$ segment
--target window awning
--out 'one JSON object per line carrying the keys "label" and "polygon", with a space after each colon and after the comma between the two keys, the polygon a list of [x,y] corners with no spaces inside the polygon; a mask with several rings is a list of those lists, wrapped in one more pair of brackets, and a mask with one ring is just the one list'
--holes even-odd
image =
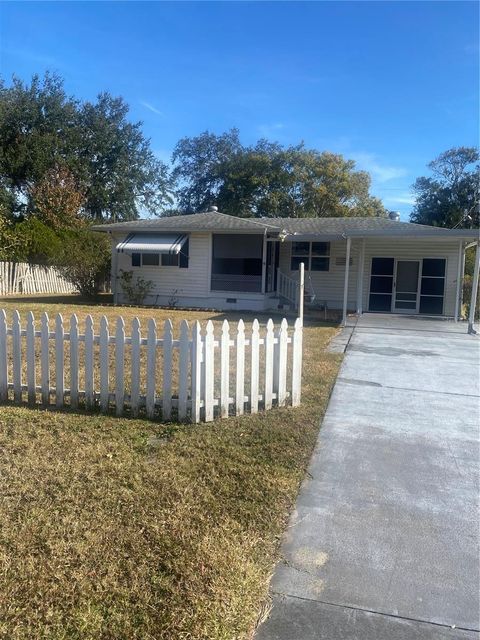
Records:
{"label": "window awning", "polygon": [[184,244],[188,238],[188,234],[181,234],[176,233],[172,234],[130,234],[124,240],[117,244],[116,248],[117,252],[126,253],[133,253],[137,252],[142,253],[169,254],[179,254]]}

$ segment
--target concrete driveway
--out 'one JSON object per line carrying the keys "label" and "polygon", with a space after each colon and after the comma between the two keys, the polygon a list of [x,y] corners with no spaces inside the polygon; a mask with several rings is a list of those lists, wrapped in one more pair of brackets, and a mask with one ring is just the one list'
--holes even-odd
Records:
{"label": "concrete driveway", "polygon": [[480,339],[465,334],[465,325],[446,321],[365,314],[353,330],[309,469],[283,543],[282,557],[271,583],[273,610],[256,633],[256,640],[416,640],[471,639],[479,637],[479,507]]}

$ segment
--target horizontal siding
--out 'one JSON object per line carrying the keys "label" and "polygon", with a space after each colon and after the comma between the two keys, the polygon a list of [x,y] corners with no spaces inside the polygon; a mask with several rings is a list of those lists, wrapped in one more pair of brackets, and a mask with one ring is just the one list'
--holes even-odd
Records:
{"label": "horizontal siding", "polygon": [[[154,298],[158,296],[163,299],[188,297],[202,298],[209,296],[210,233],[191,233],[189,237],[189,264],[188,268],[154,266],[156,267],[132,267],[130,254],[123,253],[118,254],[117,274],[121,274],[119,270],[132,271],[137,275],[153,282],[154,286],[151,294],[146,302],[150,304],[155,304]],[[122,297],[120,281],[117,279],[118,302],[127,302]],[[115,235],[115,244],[126,236]]]}
{"label": "horizontal siding", "polygon": [[[313,271],[309,274],[305,272],[305,289],[311,293],[315,293],[315,305],[320,305],[327,303],[328,308],[337,309],[343,307],[343,299],[345,268],[344,263],[346,255],[346,241],[330,242],[330,260],[329,271]],[[351,247],[351,263],[349,277],[349,287],[348,304],[349,308],[354,309],[356,305],[356,294],[359,241],[353,240]],[[293,278],[298,278],[298,271],[290,271],[292,242],[285,242],[280,244],[280,258],[279,265],[282,272]],[[337,264],[337,259],[343,259],[343,264]]]}
{"label": "horizontal siding", "polygon": [[[368,299],[370,279],[371,261],[372,257],[391,257],[399,259],[421,259],[425,257],[447,258],[447,268],[444,309],[444,315],[454,316],[457,278],[459,240],[452,240],[444,241],[437,238],[416,240],[399,238],[395,239],[375,238],[366,240],[363,291],[363,310],[368,311]],[[344,264],[337,264],[337,258],[345,259],[346,251],[346,241],[330,243],[330,268],[328,272],[313,272],[306,275],[306,289],[312,291],[316,294],[315,304],[327,303],[328,307],[340,309],[343,305],[343,295],[345,268]],[[361,239],[353,239],[351,246],[352,263],[350,267],[348,301],[348,308],[353,311],[356,307],[357,276]],[[280,245],[280,268],[282,272],[294,278],[298,278],[298,272],[290,270],[291,242],[285,242]]]}
{"label": "horizontal siding", "polygon": [[388,240],[379,238],[366,240],[365,267],[363,295],[363,305],[364,311],[368,311],[368,298],[370,281],[371,261],[373,257],[393,257],[399,259],[420,259],[427,257],[447,258],[447,266],[444,305],[444,315],[453,316],[455,311],[455,300],[457,283],[459,240],[442,241],[436,238],[415,241],[403,239]]}

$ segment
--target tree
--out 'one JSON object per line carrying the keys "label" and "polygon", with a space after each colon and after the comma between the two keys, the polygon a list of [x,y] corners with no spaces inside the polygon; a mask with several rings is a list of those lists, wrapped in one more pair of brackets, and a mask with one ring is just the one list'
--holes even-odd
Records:
{"label": "tree", "polygon": [[413,186],[416,196],[416,203],[410,218],[412,222],[450,228],[457,227],[473,228],[478,227],[480,222],[479,208],[480,199],[479,195],[480,175],[479,154],[478,149],[467,147],[459,147],[448,150],[429,163],[428,168],[432,171],[432,176],[418,178]]}
{"label": "tree", "polygon": [[43,177],[33,186],[30,193],[32,201],[32,206],[36,216],[43,222],[57,230],[75,228],[85,225],[85,219],[81,214],[85,199],[85,195],[81,190],[71,171],[64,166],[56,165],[51,169],[47,170]]}
{"label": "tree", "polygon": [[106,93],[100,94],[95,102],[83,102],[66,95],[61,78],[48,72],[42,79],[35,75],[29,84],[14,78],[10,87],[0,82],[0,185],[10,196],[9,216],[39,215],[34,196],[41,183],[49,182],[49,175],[60,167],[71,174],[77,192],[84,195],[80,214],[87,219],[135,219],[142,209],[156,214],[164,206],[171,204],[170,187],[167,167],[156,158],[142,132],[140,122],[133,123],[128,120],[128,106],[122,98],[115,98]]}
{"label": "tree", "polygon": [[180,182],[177,195],[180,206],[186,212],[202,211],[215,202],[223,212],[244,217],[281,216],[305,217],[385,215],[385,210],[380,201],[369,194],[370,178],[366,172],[356,171],[354,162],[336,154],[306,149],[303,144],[287,147],[261,139],[256,145],[248,147],[241,146],[236,128],[219,136],[206,132],[195,138],[185,138],[179,141],[173,153],[174,175]]}

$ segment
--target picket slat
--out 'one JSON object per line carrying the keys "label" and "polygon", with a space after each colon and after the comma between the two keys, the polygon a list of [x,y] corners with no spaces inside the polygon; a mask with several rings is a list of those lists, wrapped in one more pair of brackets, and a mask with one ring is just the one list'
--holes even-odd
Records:
{"label": "picket slat", "polygon": [[264,401],[264,408],[267,410],[272,408],[272,402],[273,370],[274,340],[274,326],[273,322],[270,318],[267,323],[265,342],[265,378]]}
{"label": "picket slat", "polygon": [[28,312],[27,315],[26,342],[27,341],[26,357],[27,373],[27,387],[28,401],[29,405],[34,405],[36,402],[36,392],[35,369],[35,330],[34,317],[32,312]]}
{"label": "picket slat", "polygon": [[55,403],[58,408],[64,407],[64,333],[63,318],[61,314],[58,314],[55,323],[55,368],[56,384]]}
{"label": "picket slat", "polygon": [[279,342],[278,345],[278,375],[277,404],[281,407],[285,405],[286,399],[287,364],[288,334],[288,325],[287,321],[284,317],[282,320],[278,337]]}
{"label": "picket slat", "polygon": [[212,321],[210,320],[206,324],[205,343],[205,352],[204,356],[205,362],[205,394],[204,398],[205,406],[205,421],[208,422],[213,420],[214,414],[214,329]]}
{"label": "picket slat", "polygon": [[225,318],[222,325],[221,345],[220,350],[221,376],[220,403],[220,416],[223,418],[228,417],[229,411],[229,397],[230,375],[230,346],[229,323]]}
{"label": "picket slat", "polygon": [[49,359],[50,361],[49,352],[49,320],[48,315],[45,311],[41,317],[41,385],[42,405],[47,406],[50,402],[50,378]]}
{"label": "picket slat", "polygon": [[188,393],[188,387],[190,351],[189,328],[187,320],[182,320],[180,327],[179,361],[179,382],[178,405],[178,417],[181,421],[186,419],[187,415]]}
{"label": "picket slat", "polygon": [[250,409],[251,413],[258,413],[259,381],[259,323],[257,319],[255,319],[252,324],[251,345],[251,361],[250,384]]}
{"label": "picket slat", "polygon": [[70,320],[70,404],[73,409],[77,409],[79,400],[79,367],[78,344],[78,318],[74,313]]}
{"label": "picket slat", "polygon": [[173,338],[173,328],[171,320],[167,319],[164,324],[163,349],[163,374],[162,397],[162,416],[163,420],[170,420],[171,416],[172,400],[172,360]]}
{"label": "picket slat", "polygon": [[122,317],[118,317],[117,320],[115,338],[115,397],[116,415],[119,416],[123,415],[124,407],[125,390],[124,381],[124,363],[125,341],[125,324]]}
{"label": "picket slat", "polygon": [[95,405],[94,376],[94,323],[91,315],[87,315],[85,321],[85,390],[85,403],[87,409],[93,409]]}
{"label": "picket slat", "polygon": [[59,274],[57,270],[53,267],[47,267],[43,265],[30,265],[27,263],[15,263],[2,261],[0,264],[0,295],[17,294],[22,294],[29,295],[41,293],[70,293],[75,291],[75,287]]}
{"label": "picket slat", "polygon": [[200,420],[200,411],[201,381],[201,368],[202,346],[201,328],[199,322],[195,320],[192,331],[192,351],[191,374],[192,378],[191,383],[192,412],[191,421],[197,424]]}
{"label": "picket slat", "polygon": [[[182,320],[179,339],[175,339],[171,320],[165,322],[163,336],[157,338],[156,322],[149,320],[147,338],[142,338],[139,318],[133,318],[130,336],[125,336],[125,320],[118,316],[114,335],[110,336],[107,318],[101,317],[99,335],[95,335],[92,315],[86,316],[84,334],[80,335],[80,327],[77,316],[73,313],[66,333],[61,313],[56,316],[54,331],[50,331],[48,314],[42,313],[40,331],[35,331],[35,319],[31,311],[27,315],[26,328],[22,330],[19,312],[14,311],[10,328],[4,310],[0,310],[0,402],[7,402],[12,387],[14,402],[20,403],[26,390],[29,404],[36,404],[36,393],[41,390],[42,404],[49,406],[51,393],[55,394],[55,405],[60,408],[67,404],[77,410],[81,397],[85,398],[86,409],[94,409],[98,397],[101,412],[108,412],[111,399],[115,404],[116,415],[121,416],[128,405],[133,416],[138,416],[141,407],[145,405],[148,418],[154,418],[158,407],[162,407],[162,419],[170,420],[176,407],[179,421],[190,417],[191,422],[212,421],[217,413],[222,417],[228,417],[232,401],[236,415],[242,415],[247,409],[252,413],[258,412],[261,398],[265,409],[286,405],[287,399],[295,407],[301,402],[302,322],[297,318],[292,333],[285,318],[277,329],[270,318],[262,336],[258,320],[253,321],[251,330],[247,333],[242,319],[238,323],[235,336],[231,336],[229,323],[224,319],[218,339],[211,319],[207,322],[204,336],[199,322],[194,322],[190,337],[188,321]],[[158,393],[156,375],[157,349],[163,354],[161,393]],[[49,351],[51,339],[54,347],[55,384],[51,389]],[[80,387],[80,343],[84,344],[84,391]],[[17,268],[17,276],[26,288],[29,274],[39,271]],[[40,387],[36,385],[37,337],[40,345]],[[110,394],[110,366],[114,367],[115,385]],[[231,346],[235,347],[235,372],[231,371]],[[287,393],[287,381],[291,356],[291,394]],[[219,397],[215,397],[216,369],[218,365]],[[146,396],[141,395],[141,379],[146,376]],[[109,344],[114,344],[114,359],[111,364]],[[26,385],[22,384],[22,366],[26,372]],[[130,361],[124,357],[129,344],[131,355]],[[178,394],[174,395],[174,379],[178,381]],[[98,380],[94,376],[96,366],[101,370]],[[231,375],[233,379],[233,401],[230,395]],[[65,389],[65,376],[69,374],[69,388]],[[263,395],[260,388],[260,371],[264,385]],[[21,343],[25,336],[25,362]],[[126,376],[130,384],[130,393],[125,388]],[[67,348],[69,368],[65,370]],[[8,353],[10,336],[12,353]],[[245,373],[247,358],[249,377]],[[9,358],[12,364],[9,372]]]}
{"label": "picket slat", "polygon": [[7,358],[7,329],[6,312],[2,309],[0,312],[0,402],[6,402],[8,399],[8,381]]}
{"label": "picket slat", "polygon": [[100,408],[102,412],[107,413],[109,406],[109,366],[110,362],[109,353],[109,326],[106,316],[102,316],[100,323],[99,348],[100,362]]}
{"label": "picket slat", "polygon": [[132,414],[134,417],[138,417],[139,409],[140,383],[140,344],[141,338],[140,327],[140,323],[139,319],[135,317],[132,322],[131,345],[131,397],[130,402]]}
{"label": "picket slat", "polygon": [[155,373],[156,369],[156,323],[154,319],[150,319],[148,324],[147,359],[147,371],[146,375],[147,379],[146,404],[146,413],[148,418],[153,418],[155,411],[155,383],[156,377]]}
{"label": "picket slat", "polygon": [[302,365],[302,352],[303,332],[302,319],[297,318],[294,325],[294,332],[292,340],[292,406],[299,406],[301,399],[301,387]]}
{"label": "picket slat", "polygon": [[245,389],[244,379],[245,373],[245,328],[243,320],[240,319],[237,327],[236,350],[236,403],[235,407],[236,411],[236,415],[243,415],[245,402],[244,403]]}

